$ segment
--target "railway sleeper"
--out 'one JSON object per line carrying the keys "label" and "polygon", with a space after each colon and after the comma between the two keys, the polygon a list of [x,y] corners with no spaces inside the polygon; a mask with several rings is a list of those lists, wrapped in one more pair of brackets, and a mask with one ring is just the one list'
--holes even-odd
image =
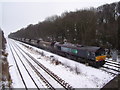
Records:
{"label": "railway sleeper", "polygon": [[[40,67],[42,68],[48,73],[52,76],[60,83],[63,82],[63,80],[52,72],[47,68],[42,65],[42,64],[35,60],[32,56],[27,53],[26,54],[32,58],[30,59],[34,59],[32,60],[39,64]],[[69,84],[68,86],[71,88],[72,88]],[[56,76],[57,76],[57,77],[56,78]],[[46,82],[46,81],[45,80],[45,82]],[[65,82],[66,81],[64,81],[64,82]],[[60,82],[60,81],[61,81],[61,82]]]}

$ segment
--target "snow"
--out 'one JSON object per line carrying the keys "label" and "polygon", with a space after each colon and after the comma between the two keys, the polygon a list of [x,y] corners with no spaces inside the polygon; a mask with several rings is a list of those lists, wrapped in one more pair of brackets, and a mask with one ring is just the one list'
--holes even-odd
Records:
{"label": "snow", "polygon": [[91,67],[79,64],[74,64],[79,68],[80,74],[78,75],[74,72],[72,72],[68,69],[70,68],[65,68],[64,66],[60,65],[57,66],[49,63],[44,60],[45,61],[41,60],[40,62],[47,67],[49,67],[49,69],[62,78],[71,85],[75,88],[101,88],[103,83],[104,82],[108,82],[108,76],[109,78],[112,77],[107,74],[103,72],[100,72],[100,70],[92,68]]}
{"label": "snow", "polygon": [[112,58],[108,58],[110,59],[106,59],[106,61],[111,62],[116,64],[120,64],[120,59],[118,57],[117,61],[113,61]]}
{"label": "snow", "polygon": [[[61,87],[62,86],[57,84],[57,82],[55,80],[53,81],[53,78],[50,77],[47,73],[45,73],[45,71],[40,68],[39,67],[35,62],[32,61],[31,58],[28,58],[28,56],[26,54],[24,54],[26,58],[29,60],[29,62],[31,62],[33,66],[34,65],[37,69],[49,82],[55,83],[53,85],[55,88],[63,88]],[[31,74],[32,74],[32,76],[35,76],[36,75],[37,79],[39,79],[39,77],[37,77],[37,75],[35,74],[33,75],[32,73],[34,73],[32,72]],[[28,65],[28,68],[27,69],[28,69],[28,71],[32,71],[30,70],[31,67]],[[24,64],[26,62],[26,64],[28,64],[26,61],[26,60],[24,60]],[[22,55],[21,58],[22,58]],[[39,82],[36,82],[39,83]],[[34,78],[35,79],[35,78]],[[36,81],[36,80],[35,80]],[[40,84],[39,85],[40,85]],[[40,87],[40,86],[39,86]],[[45,87],[45,86],[44,86]],[[41,88],[42,88],[42,87]]]}
{"label": "snow", "polygon": [[[36,87],[31,79],[25,69],[23,65],[19,59],[20,58],[17,58],[17,62],[19,67],[20,67],[20,71],[22,72],[22,76],[25,77],[24,81],[26,82],[26,86],[30,88],[35,88]],[[15,54],[14,53],[14,55],[15,55]],[[16,57],[17,57],[17,56],[16,55]],[[32,83],[29,83],[30,82]]]}
{"label": "snow", "polygon": [[[42,64],[50,70],[60,77],[68,83],[74,88],[101,88],[111,80],[115,77],[115,76],[108,73],[99,69],[91,67],[92,66],[87,66],[83,64],[76,62],[75,62],[71,60],[60,56],[46,51],[40,49],[33,46],[32,46],[25,44],[22,43],[17,41],[14,41],[16,44],[20,46],[23,50],[31,55],[35,58]],[[23,87],[20,79],[19,75],[17,75],[16,67],[14,63],[13,58],[9,49],[9,47],[7,48],[9,53],[8,59],[9,65],[13,65],[10,68],[10,72],[13,82],[13,87]],[[59,61],[63,63],[64,65],[61,64],[57,65],[56,65],[51,62],[53,59],[54,58]],[[43,52],[45,56],[41,56],[38,52]],[[26,45],[30,47],[32,48],[30,49],[29,49],[22,45]],[[13,43],[13,39],[12,41],[10,40],[11,43]],[[76,69],[77,71],[79,73],[76,73]],[[50,57],[53,56],[55,57]]]}
{"label": "snow", "polygon": [[12,52],[11,54],[10,49],[8,45],[7,44],[6,50],[8,51],[5,51],[9,53],[8,56],[9,70],[11,76],[12,82],[12,87],[17,88],[21,88],[19,87],[23,88],[24,88],[24,87],[21,80],[17,70],[17,68],[13,59]]}
{"label": "snow", "polygon": [[[16,57],[16,61],[18,64],[19,68],[22,73],[22,75],[24,79],[25,83],[28,89],[29,88],[38,88],[36,86],[29,75],[30,74],[34,80],[37,84],[39,88],[45,88],[45,84],[44,86],[41,82],[41,79],[40,81],[38,76],[36,76],[36,74],[34,72],[25,60],[26,59],[22,57],[20,53],[21,52],[18,52],[16,48],[15,51],[12,47],[12,50],[14,50],[13,54],[14,52],[15,59]],[[15,84],[18,83],[16,84],[21,85],[23,86],[19,86],[13,85],[14,88],[25,88],[22,82],[20,78],[21,78],[19,75],[17,68],[16,69],[17,72],[16,73],[17,75],[15,76],[19,76],[19,80],[18,81],[20,80],[21,82],[17,83],[19,82],[14,82]],[[17,58],[17,54],[15,52],[17,52],[21,59],[21,62],[18,56]],[[25,69],[22,63],[22,62],[24,62],[24,65],[27,66]],[[17,79],[16,78],[12,78],[13,81]],[[13,64],[12,65],[16,67],[15,63]],[[27,73],[26,68],[29,72],[29,74]],[[10,72],[13,74],[14,74],[14,72]],[[12,62],[14,60],[13,58]],[[39,86],[38,84],[39,82]]]}

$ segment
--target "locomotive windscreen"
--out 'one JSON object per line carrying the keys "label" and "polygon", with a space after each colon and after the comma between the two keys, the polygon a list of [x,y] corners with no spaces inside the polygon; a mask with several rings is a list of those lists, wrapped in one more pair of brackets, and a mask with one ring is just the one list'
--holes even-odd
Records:
{"label": "locomotive windscreen", "polygon": [[105,55],[105,50],[102,49],[98,50],[95,54],[96,56],[100,56]]}

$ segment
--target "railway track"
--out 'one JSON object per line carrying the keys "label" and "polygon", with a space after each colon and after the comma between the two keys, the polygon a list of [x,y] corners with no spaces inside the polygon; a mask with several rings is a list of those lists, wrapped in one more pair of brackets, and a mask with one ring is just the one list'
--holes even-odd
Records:
{"label": "railway track", "polygon": [[[25,81],[28,79],[25,79],[25,75],[29,77],[29,78],[32,83],[31,85],[34,85],[34,88],[38,88],[36,89],[40,90],[37,84],[33,78],[29,71],[23,62],[18,54],[15,50],[12,45],[9,44],[10,49],[14,59],[16,66],[22,81],[24,86],[23,88],[27,89],[25,90],[30,90],[28,89],[32,87],[29,87],[29,84]],[[28,75],[24,74],[23,75],[23,71],[22,69],[24,68],[24,70],[27,70],[25,71],[24,72],[28,73],[26,74]],[[21,62],[22,66],[23,64],[23,68],[21,69],[21,67],[19,65],[20,63]],[[20,62],[19,61],[18,63],[18,58],[19,60]],[[15,56],[15,54],[16,54],[16,55]]]}
{"label": "railway track", "polygon": [[[56,89],[44,78],[44,76],[34,67],[26,57],[21,53],[23,52],[19,52],[22,54],[20,55],[23,55],[23,56],[30,66],[39,77],[45,84],[49,89],[54,90]],[[17,53],[15,49],[13,50]],[[37,88],[39,89],[38,85]],[[19,55],[18,54],[18,56],[19,56]],[[21,62],[22,62],[22,61],[21,60]],[[24,64],[24,63],[23,62],[23,64]],[[32,77],[32,76],[31,75],[31,77]],[[32,80],[33,80],[33,79],[32,78]],[[35,81],[34,80],[34,82],[35,82]]]}
{"label": "railway track", "polygon": [[112,60],[106,60],[107,63],[109,63],[120,66],[120,63]]}
{"label": "railway track", "polygon": [[20,76],[22,81],[24,85],[24,88],[27,90],[28,90],[25,82],[21,72],[16,60],[15,55],[14,55],[12,50],[10,44],[9,45],[10,49],[14,59],[16,66]]}
{"label": "railway track", "polygon": [[114,75],[116,75],[120,74],[120,63],[110,60],[111,61],[107,60],[106,61],[106,62],[100,69]]}
{"label": "railway track", "polygon": [[29,58],[25,58],[27,57],[20,51],[21,55],[24,57],[27,62],[31,67],[34,71],[40,78],[45,84],[49,89],[54,90],[56,89],[49,83],[49,80],[48,82],[46,78],[44,78],[44,77],[35,67],[35,66],[31,64],[31,62],[27,59]]}
{"label": "railway track", "polygon": [[[23,55],[24,59],[25,57],[26,59],[29,64],[37,74],[38,75],[39,75],[39,71],[35,68],[36,67],[32,65],[30,61],[30,60],[28,60],[24,54],[21,52],[24,52],[30,59],[31,57],[31,60],[39,66],[41,68],[48,74],[56,81],[64,88],[67,90],[69,90],[73,89],[72,86],[71,86],[59,77],[52,72],[47,68],[44,66],[33,57],[29,54],[27,53],[15,43],[14,42],[15,45],[14,46],[18,49],[16,50],[20,50],[18,51]],[[52,88],[51,86],[53,85],[49,85],[49,83],[45,84],[51,89],[54,90],[53,86]],[[46,83],[48,81],[46,80],[42,81]],[[43,76],[42,78],[44,78]]]}

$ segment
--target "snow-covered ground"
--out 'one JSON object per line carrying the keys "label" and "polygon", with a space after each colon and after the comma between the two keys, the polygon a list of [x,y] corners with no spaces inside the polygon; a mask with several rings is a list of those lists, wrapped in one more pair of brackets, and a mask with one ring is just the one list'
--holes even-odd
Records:
{"label": "snow-covered ground", "polygon": [[[116,76],[114,76],[104,71],[94,68],[90,66],[87,66],[83,64],[76,62],[75,62],[71,60],[60,56],[43,50],[37,48],[26,44],[22,44],[22,43],[17,41],[9,40],[11,43],[15,43],[14,42],[22,48],[23,50],[31,55],[35,58],[46,67],[60,77],[68,83],[74,88],[101,88],[111,80]],[[15,67],[14,61],[12,60],[14,60],[9,48],[8,44],[7,46],[7,50],[9,54],[8,56],[8,60],[10,67],[11,65],[10,70],[10,72],[13,83],[13,87],[22,87],[19,81],[20,81],[17,74]],[[52,63],[53,57],[56,60],[60,61],[62,63],[64,64],[60,64],[56,65]],[[40,52],[44,54],[44,56],[42,56],[39,54]],[[30,47],[28,48],[24,47],[27,46],[26,45]]]}

